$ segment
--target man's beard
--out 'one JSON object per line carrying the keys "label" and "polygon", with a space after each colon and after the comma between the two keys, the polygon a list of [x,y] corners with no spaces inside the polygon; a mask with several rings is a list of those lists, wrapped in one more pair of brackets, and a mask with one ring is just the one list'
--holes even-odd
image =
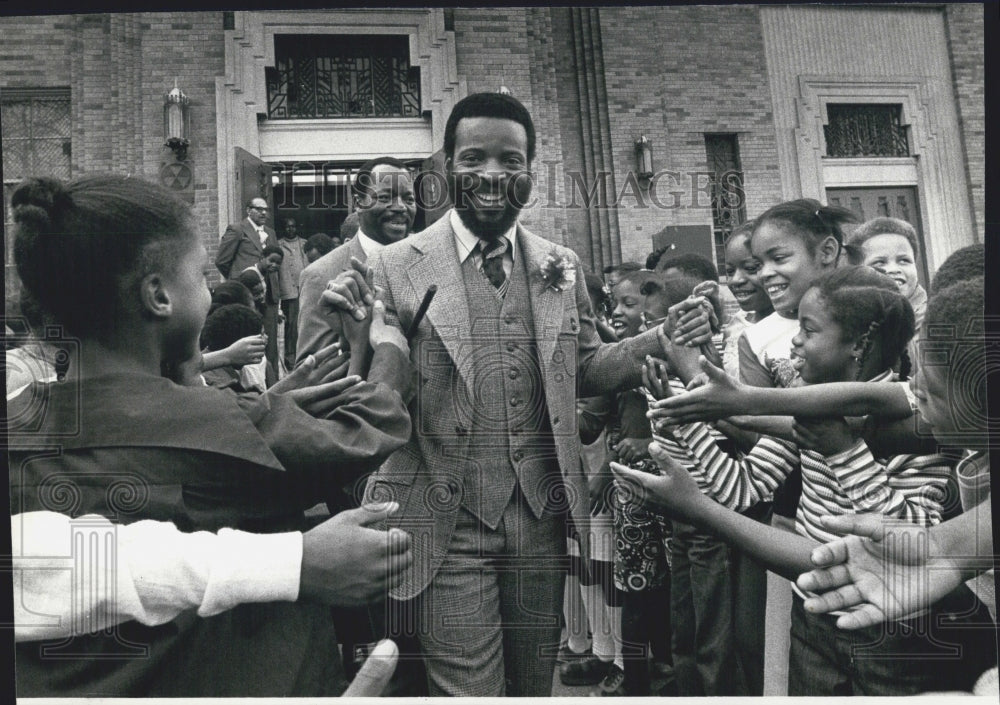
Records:
{"label": "man's beard", "polygon": [[[472,201],[475,197],[474,188],[469,188],[470,184],[466,182],[459,186],[454,174],[449,174],[449,185],[452,202],[456,211],[464,225],[480,239],[493,240],[506,233],[514,226],[521,211],[522,206],[527,203],[531,190],[531,180],[518,177],[507,181],[504,186],[505,196],[501,215],[493,220],[480,220],[477,216],[477,209]],[[460,179],[466,175],[459,175]]]}
{"label": "man's beard", "polygon": [[471,205],[467,205],[463,208],[456,206],[456,211],[463,224],[478,238],[486,240],[494,240],[508,232],[517,220],[520,211],[509,204],[506,204],[501,218],[495,221],[482,221],[477,218],[476,211]]}

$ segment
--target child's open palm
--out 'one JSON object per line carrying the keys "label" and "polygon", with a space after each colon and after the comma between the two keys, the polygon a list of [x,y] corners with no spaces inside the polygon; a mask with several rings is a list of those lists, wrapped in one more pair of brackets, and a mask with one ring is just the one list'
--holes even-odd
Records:
{"label": "child's open palm", "polygon": [[664,448],[657,442],[649,444],[649,453],[659,466],[662,474],[654,475],[613,462],[610,465],[620,489],[631,494],[630,500],[656,511],[666,510],[672,515],[686,518],[697,512],[701,502],[707,499],[685,468],[671,458]]}
{"label": "child's open palm", "polygon": [[799,576],[796,583],[803,590],[822,593],[805,599],[804,606],[808,612],[825,613],[841,610],[852,610],[838,617],[837,626],[843,629],[858,629],[901,618],[926,607],[952,590],[960,580],[958,568],[933,548],[932,535],[924,528],[875,513],[821,518],[824,528],[850,534],[814,549],[810,558],[817,568]]}

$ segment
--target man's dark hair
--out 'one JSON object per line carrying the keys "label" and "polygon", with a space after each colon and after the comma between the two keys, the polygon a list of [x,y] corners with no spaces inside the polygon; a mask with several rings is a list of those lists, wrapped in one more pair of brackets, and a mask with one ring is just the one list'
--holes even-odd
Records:
{"label": "man's dark hair", "polygon": [[478,117],[508,119],[518,123],[524,127],[527,137],[527,156],[529,163],[534,160],[536,143],[535,128],[530,114],[521,102],[512,96],[499,93],[486,92],[471,94],[457,103],[452,110],[445,127],[444,140],[444,152],[446,158],[453,158],[457,126],[461,119]]}
{"label": "man's dark hair", "polygon": [[718,271],[715,264],[704,256],[692,253],[688,253],[660,260],[656,268],[658,272],[664,272],[669,269],[676,269],[685,275],[697,277],[702,281],[709,280],[719,282]]}
{"label": "man's dark hair", "polygon": [[284,258],[284,251],[280,247],[276,246],[268,246],[263,249],[262,254],[262,259],[272,254],[277,254],[283,258]]}
{"label": "man's dark hair", "polygon": [[322,256],[326,254],[332,250],[334,245],[332,238],[324,233],[317,233],[307,238],[305,245],[305,252],[314,249]]}
{"label": "man's dark hair", "polygon": [[242,338],[259,334],[262,326],[262,318],[258,312],[253,309],[241,304],[228,304],[218,308],[207,317],[201,333],[201,346],[211,351],[223,350]]}
{"label": "man's dark hair", "polygon": [[613,273],[625,273],[637,271],[643,269],[642,264],[634,261],[629,261],[614,265],[609,265],[603,268],[602,272],[606,275]]}
{"label": "man's dark hair", "polygon": [[408,172],[408,168],[405,163],[398,159],[390,156],[382,156],[367,161],[359,167],[352,180],[351,187],[353,195],[359,199],[371,192],[374,187],[373,170],[380,165],[388,165]]}

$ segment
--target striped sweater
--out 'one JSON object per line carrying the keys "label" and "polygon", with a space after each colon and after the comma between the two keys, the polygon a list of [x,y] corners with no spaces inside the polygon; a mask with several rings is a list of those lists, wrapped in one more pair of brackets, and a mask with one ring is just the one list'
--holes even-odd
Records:
{"label": "striped sweater", "polygon": [[946,482],[951,471],[951,461],[942,455],[897,455],[884,464],[875,459],[863,440],[843,452],[826,457],[815,451],[800,449],[793,443],[764,436],[744,458],[736,459],[728,455],[717,445],[713,429],[701,422],[673,427],[668,437],[657,437],[674,459],[686,467],[704,492],[728,508],[741,511],[757,503],[768,500],[793,470],[802,466],[803,489],[796,517],[797,533],[825,543],[838,537],[821,527],[818,516],[877,512],[923,526],[935,525],[940,521]]}

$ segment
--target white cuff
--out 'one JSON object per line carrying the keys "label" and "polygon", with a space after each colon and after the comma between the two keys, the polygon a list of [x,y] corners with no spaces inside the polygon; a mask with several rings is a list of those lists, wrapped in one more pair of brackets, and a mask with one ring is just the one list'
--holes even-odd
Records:
{"label": "white cuff", "polygon": [[303,551],[303,535],[299,532],[272,534],[254,534],[228,529],[218,531],[219,542],[215,560],[198,615],[205,617],[214,615],[246,602],[294,601],[298,599]]}

